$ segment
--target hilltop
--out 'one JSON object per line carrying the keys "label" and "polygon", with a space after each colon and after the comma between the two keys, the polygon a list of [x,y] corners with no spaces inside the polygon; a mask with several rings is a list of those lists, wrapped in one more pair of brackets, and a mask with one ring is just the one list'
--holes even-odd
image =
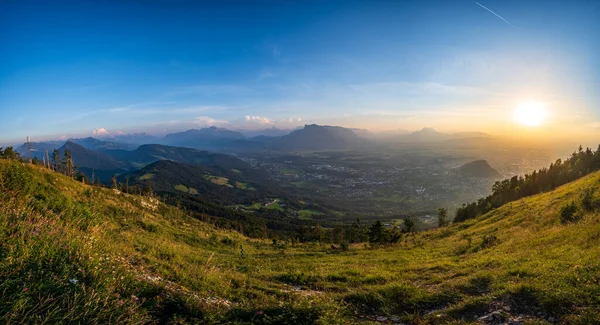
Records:
{"label": "hilltop", "polygon": [[269,142],[266,142],[269,147],[288,150],[313,150],[336,149],[345,149],[367,144],[367,140],[359,135],[351,129],[337,126],[313,125],[305,125],[304,128],[293,131],[286,135],[273,139]]}
{"label": "hilltop", "polygon": [[174,133],[166,135],[163,140],[161,138],[162,143],[169,145],[200,149],[213,148],[221,146],[228,146],[232,141],[245,139],[245,136],[239,132],[213,126],[208,128],[196,129],[192,129],[182,132]]}
{"label": "hilltop", "polygon": [[[247,238],[234,231],[220,229],[191,217],[181,210],[164,204],[152,197],[125,194],[116,190],[89,186],[48,170],[14,161],[0,160],[0,290],[3,298],[0,307],[1,322],[139,323],[156,320],[162,323],[190,323],[333,324],[367,322],[377,323],[394,322],[422,324],[515,322],[589,324],[599,320],[598,282],[600,227],[597,210],[600,199],[600,171],[550,191],[506,204],[474,219],[431,231],[403,235],[398,244],[386,246],[350,245],[347,250],[340,248],[335,238],[320,237],[320,242],[302,243]],[[560,216],[570,212],[572,217],[566,221]]]}
{"label": "hilltop", "polygon": [[458,167],[458,171],[465,176],[487,178],[498,179],[502,177],[500,173],[491,166],[489,164],[486,160],[478,160],[471,162],[467,163]]}

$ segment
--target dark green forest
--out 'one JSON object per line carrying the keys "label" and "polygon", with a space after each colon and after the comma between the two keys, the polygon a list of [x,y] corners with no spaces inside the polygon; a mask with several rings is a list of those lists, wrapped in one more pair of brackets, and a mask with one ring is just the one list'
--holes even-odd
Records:
{"label": "dark green forest", "polygon": [[513,176],[512,178],[495,182],[492,188],[492,194],[477,201],[466,204],[456,210],[454,222],[459,222],[474,218],[488,212],[505,204],[529,196],[549,191],[600,169],[600,145],[595,152],[589,148],[583,149],[580,145],[578,150],[572,153],[571,156],[564,161],[558,159],[547,168],[543,168],[532,172],[523,176]]}

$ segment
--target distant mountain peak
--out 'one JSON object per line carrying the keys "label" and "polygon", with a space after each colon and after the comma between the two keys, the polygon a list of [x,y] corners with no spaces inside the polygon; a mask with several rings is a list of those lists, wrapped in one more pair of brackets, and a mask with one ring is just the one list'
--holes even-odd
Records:
{"label": "distant mountain peak", "polygon": [[433,128],[429,127],[425,127],[421,129],[421,130],[413,132],[413,134],[433,134],[437,135],[440,134],[444,134],[442,133],[437,131]]}
{"label": "distant mountain peak", "polygon": [[368,141],[356,134],[353,130],[339,126],[335,126],[311,124],[307,124],[301,129],[296,130],[287,135],[274,139],[277,147],[283,149],[306,149],[304,150],[340,149],[349,148],[364,144]]}
{"label": "distant mountain peak", "polygon": [[224,143],[245,139],[245,137],[242,133],[228,129],[212,126],[207,128],[195,129],[191,129],[181,132],[167,134],[160,143],[169,145],[193,148],[201,149],[212,148],[223,144]]}

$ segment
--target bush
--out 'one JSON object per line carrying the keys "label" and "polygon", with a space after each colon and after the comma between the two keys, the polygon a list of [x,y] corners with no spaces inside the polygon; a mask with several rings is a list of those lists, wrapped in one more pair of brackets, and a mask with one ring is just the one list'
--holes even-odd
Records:
{"label": "bush", "polygon": [[482,248],[486,248],[491,247],[497,245],[499,241],[497,237],[495,235],[491,234],[485,234],[482,239],[481,249]]}
{"label": "bush", "polygon": [[221,243],[224,245],[232,247],[236,247],[237,245],[236,241],[228,237],[223,237],[225,238],[221,239]]}
{"label": "bush", "polygon": [[593,189],[586,189],[581,193],[580,198],[581,196],[581,202],[582,206],[585,211],[591,211],[595,210],[597,206],[597,202],[595,200],[593,195],[594,193]]}
{"label": "bush", "polygon": [[560,215],[561,223],[565,224],[570,223],[577,222],[580,218],[580,217],[578,213],[578,209],[574,202],[572,200],[572,202],[565,204],[560,210]]}
{"label": "bush", "polygon": [[345,240],[343,241],[342,241],[340,245],[340,249],[343,251],[345,251],[349,250],[349,242]]}

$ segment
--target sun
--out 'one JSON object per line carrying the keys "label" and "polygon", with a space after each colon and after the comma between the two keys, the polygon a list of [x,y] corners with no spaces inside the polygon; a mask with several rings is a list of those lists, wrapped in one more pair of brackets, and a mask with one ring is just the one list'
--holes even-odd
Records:
{"label": "sun", "polygon": [[517,122],[523,125],[532,127],[536,127],[542,125],[546,119],[548,113],[545,104],[538,102],[523,102],[518,105],[513,112],[513,119]]}

